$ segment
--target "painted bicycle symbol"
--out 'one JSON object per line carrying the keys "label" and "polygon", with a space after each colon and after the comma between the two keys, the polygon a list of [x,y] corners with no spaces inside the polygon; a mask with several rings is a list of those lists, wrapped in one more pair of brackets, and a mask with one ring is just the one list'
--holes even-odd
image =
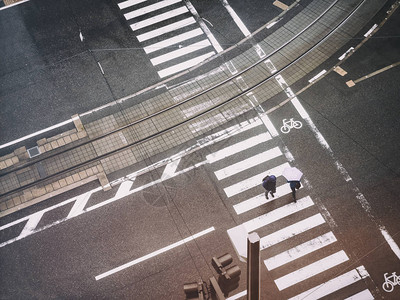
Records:
{"label": "painted bicycle symbol", "polygon": [[393,275],[387,276],[388,273],[385,273],[384,276],[385,281],[382,285],[382,288],[387,292],[391,292],[394,290],[394,286],[399,285],[400,285],[400,276],[397,276],[395,271],[391,274]]}
{"label": "painted bicycle symbol", "polygon": [[299,129],[302,127],[302,123],[299,121],[294,121],[292,117],[290,120],[284,119],[283,120],[283,125],[280,130],[281,130],[281,132],[285,134],[289,133],[292,128]]}

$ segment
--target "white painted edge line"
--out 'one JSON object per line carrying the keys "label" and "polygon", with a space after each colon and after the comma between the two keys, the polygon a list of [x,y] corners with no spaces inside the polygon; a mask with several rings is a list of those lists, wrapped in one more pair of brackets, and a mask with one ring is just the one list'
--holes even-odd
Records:
{"label": "white painted edge line", "polygon": [[345,53],[338,58],[339,60],[343,60],[347,55],[349,53],[354,50],[354,47],[350,47]]}
{"label": "white painted edge line", "polygon": [[274,280],[277,286],[280,291],[298,283],[314,276],[334,267],[349,260],[349,259],[345,252],[342,250],[331,255],[319,260],[304,267],[281,277],[275,280]]}
{"label": "white painted edge line", "polygon": [[18,139],[12,141],[2,145],[0,145],[0,149],[4,148],[22,141],[27,139],[38,135],[49,131],[59,127],[63,126],[72,122],[74,121],[71,119],[70,119],[54,125],[44,129],[22,137]]}
{"label": "white painted edge line", "polygon": [[0,9],[1,10],[3,10],[11,7],[14,6],[24,3],[30,1],[28,0],[25,0],[21,1],[5,6],[1,8]]}
{"label": "white painted edge line", "polygon": [[384,237],[387,242],[392,250],[399,259],[400,259],[400,250],[399,246],[398,246],[390,235],[385,228],[381,227],[380,229],[381,233]]}
{"label": "white painted edge line", "polygon": [[204,21],[202,19],[199,15],[194,7],[191,3],[191,2],[187,0],[185,3],[188,10],[195,16],[197,20],[199,25],[206,35],[217,52],[218,53],[219,53],[223,51],[223,49],[220,45],[217,40],[208,28]]}
{"label": "white painted edge line", "polygon": [[247,28],[236,13],[233,9],[229,4],[227,0],[222,0],[222,3],[223,5],[231,16],[234,21],[241,31],[246,37],[252,34],[250,32]]}
{"label": "white painted edge line", "polygon": [[316,80],[327,72],[327,70],[323,69],[325,70],[323,70],[309,80],[307,81],[310,83],[314,82]]}
{"label": "white painted edge line", "polygon": [[374,24],[369,31],[367,31],[364,35],[364,37],[368,37],[378,26],[377,24]]}
{"label": "white painted edge line", "polygon": [[132,261],[115,268],[111,270],[96,276],[95,277],[96,280],[99,280],[116,273],[127,268],[149,259],[158,255],[166,252],[170,250],[186,243],[195,239],[211,232],[215,230],[215,227],[211,227],[191,236],[179,241],[175,243],[143,256]]}

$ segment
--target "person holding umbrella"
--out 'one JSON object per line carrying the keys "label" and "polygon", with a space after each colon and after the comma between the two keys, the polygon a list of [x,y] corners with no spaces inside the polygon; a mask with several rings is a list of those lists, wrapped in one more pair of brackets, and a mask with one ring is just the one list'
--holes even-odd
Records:
{"label": "person holding umbrella", "polygon": [[274,197],[274,193],[276,193],[276,177],[273,175],[267,175],[267,176],[263,178],[262,183],[263,186],[266,191],[265,194],[266,199],[268,199],[268,193],[271,193],[271,196]]}
{"label": "person holding umbrella", "polygon": [[290,168],[285,168],[282,173],[282,174],[287,180],[287,181],[289,184],[292,191],[292,194],[294,202],[296,202],[296,189],[299,189],[301,186],[300,180],[303,174],[301,171],[294,167],[288,167]]}

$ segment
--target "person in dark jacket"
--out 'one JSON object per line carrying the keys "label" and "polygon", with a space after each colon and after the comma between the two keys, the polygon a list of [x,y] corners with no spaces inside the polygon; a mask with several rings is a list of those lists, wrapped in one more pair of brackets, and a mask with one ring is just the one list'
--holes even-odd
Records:
{"label": "person in dark jacket", "polygon": [[263,178],[262,183],[263,186],[266,191],[265,194],[266,199],[268,199],[268,193],[270,193],[272,197],[274,197],[274,193],[276,193],[276,177],[273,175],[267,175],[267,176]]}
{"label": "person in dark jacket", "polygon": [[290,185],[291,191],[292,189],[292,194],[294,202],[297,202],[296,197],[296,189],[298,189],[302,186],[301,185],[300,181],[288,181],[288,182]]}

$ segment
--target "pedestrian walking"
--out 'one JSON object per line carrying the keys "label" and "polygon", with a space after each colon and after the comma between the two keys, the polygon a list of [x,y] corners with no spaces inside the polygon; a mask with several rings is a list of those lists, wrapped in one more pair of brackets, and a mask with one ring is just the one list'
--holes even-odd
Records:
{"label": "pedestrian walking", "polygon": [[296,197],[296,189],[300,189],[301,185],[300,181],[296,181],[292,180],[294,181],[288,181],[288,182],[290,185],[291,191],[292,189],[292,194],[294,202],[297,202]]}
{"label": "pedestrian walking", "polygon": [[273,175],[267,175],[267,176],[263,178],[262,183],[263,186],[266,191],[265,194],[266,199],[270,199],[268,197],[268,193],[270,193],[272,197],[274,197],[274,193],[276,193],[276,177]]}

